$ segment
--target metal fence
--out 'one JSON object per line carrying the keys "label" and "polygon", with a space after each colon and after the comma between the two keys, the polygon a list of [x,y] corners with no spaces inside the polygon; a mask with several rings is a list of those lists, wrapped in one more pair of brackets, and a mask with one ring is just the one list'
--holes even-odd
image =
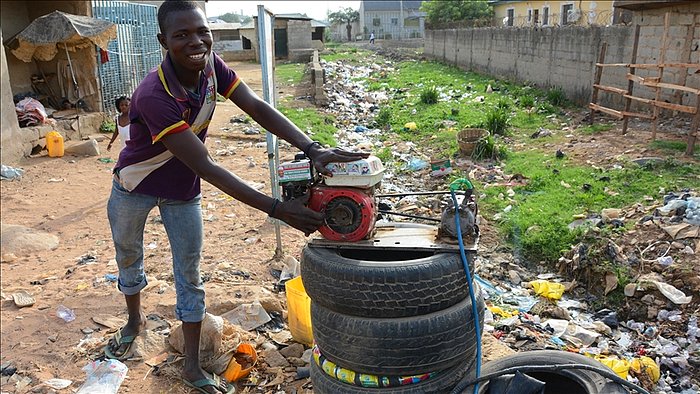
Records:
{"label": "metal fence", "polygon": [[548,14],[546,20],[543,15],[538,15],[536,20],[534,16],[520,16],[514,17],[512,21],[506,17],[499,21],[495,21],[494,26],[501,27],[549,27],[578,26],[582,27],[589,26],[607,26],[615,24],[622,24],[626,23],[624,19],[615,16],[614,11],[608,11],[594,12],[590,11],[572,15],[568,13],[564,19],[562,14],[556,13]]}
{"label": "metal fence", "polygon": [[117,39],[111,41],[106,49],[109,60],[103,63],[98,52],[98,73],[100,80],[103,101],[102,106],[103,111],[112,114],[116,114],[114,100],[121,95],[130,96],[147,73],[162,61],[162,53],[156,37],[159,30],[157,19],[157,7],[152,5],[138,4],[124,1],[102,0],[92,0],[93,16],[98,19],[109,20],[117,25]]}

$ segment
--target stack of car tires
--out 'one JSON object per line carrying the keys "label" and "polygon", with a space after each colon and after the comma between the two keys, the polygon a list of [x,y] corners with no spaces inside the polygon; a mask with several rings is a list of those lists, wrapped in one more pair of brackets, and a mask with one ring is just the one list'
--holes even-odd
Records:
{"label": "stack of car tires", "polygon": [[475,283],[478,317],[473,315],[467,282],[459,253],[435,253],[429,250],[422,251],[375,250],[305,246],[302,256],[301,273],[304,286],[311,300],[311,319],[316,347],[314,358],[311,362],[311,376],[316,394],[361,393],[447,393],[467,374],[475,375],[476,347],[475,323],[483,326],[484,302],[478,287]]}

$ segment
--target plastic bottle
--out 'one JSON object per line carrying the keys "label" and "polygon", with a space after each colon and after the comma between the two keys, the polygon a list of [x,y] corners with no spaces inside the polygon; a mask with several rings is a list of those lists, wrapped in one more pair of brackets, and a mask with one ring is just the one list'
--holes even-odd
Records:
{"label": "plastic bottle", "polygon": [[56,315],[60,318],[64,320],[65,322],[69,322],[74,321],[76,317],[74,311],[68,308],[63,305],[59,305],[57,308]]}
{"label": "plastic bottle", "polygon": [[46,134],[46,141],[48,153],[49,157],[62,157],[64,154],[64,140],[61,134],[56,131],[52,131]]}

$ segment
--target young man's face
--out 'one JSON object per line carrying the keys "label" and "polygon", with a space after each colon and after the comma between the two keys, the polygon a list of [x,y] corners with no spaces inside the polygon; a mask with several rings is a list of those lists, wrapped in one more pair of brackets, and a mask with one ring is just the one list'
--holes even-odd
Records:
{"label": "young man's face", "polygon": [[196,10],[190,10],[173,12],[167,17],[165,25],[165,31],[158,35],[159,42],[169,53],[172,61],[178,66],[191,71],[200,71],[204,69],[209,57],[213,40],[204,13],[198,9]]}

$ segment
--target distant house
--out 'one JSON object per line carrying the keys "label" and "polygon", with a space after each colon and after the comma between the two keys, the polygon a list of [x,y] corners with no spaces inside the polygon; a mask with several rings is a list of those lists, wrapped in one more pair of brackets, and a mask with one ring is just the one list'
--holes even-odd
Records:
{"label": "distant house", "polygon": [[251,60],[255,59],[255,52],[252,50],[250,41],[241,35],[241,30],[242,24],[238,23],[210,23],[209,27],[212,33],[214,43],[213,50],[226,61],[247,60]]}
{"label": "distant house", "polygon": [[[275,14],[274,38],[275,54],[275,58],[286,59],[293,61],[309,61],[314,49],[324,49],[324,37],[325,29],[330,26],[324,22],[315,20],[309,17],[296,13],[298,14]],[[250,41],[250,46],[255,52],[255,59],[259,60],[258,46],[257,41],[257,16],[255,16],[252,22],[243,25],[239,28],[243,46],[245,50],[247,45],[246,40]]]}
{"label": "distant house", "polygon": [[360,29],[364,39],[368,39],[370,34],[374,31],[376,39],[394,39],[423,38],[425,31],[425,18],[426,14],[420,10],[422,0],[362,0],[359,11],[360,17]]}
{"label": "distant house", "polygon": [[534,27],[565,26],[570,25],[575,26],[610,25],[615,21],[612,2],[604,0],[596,1],[582,0],[546,1],[502,0],[490,0],[488,4],[493,5],[495,25],[510,27]]}

